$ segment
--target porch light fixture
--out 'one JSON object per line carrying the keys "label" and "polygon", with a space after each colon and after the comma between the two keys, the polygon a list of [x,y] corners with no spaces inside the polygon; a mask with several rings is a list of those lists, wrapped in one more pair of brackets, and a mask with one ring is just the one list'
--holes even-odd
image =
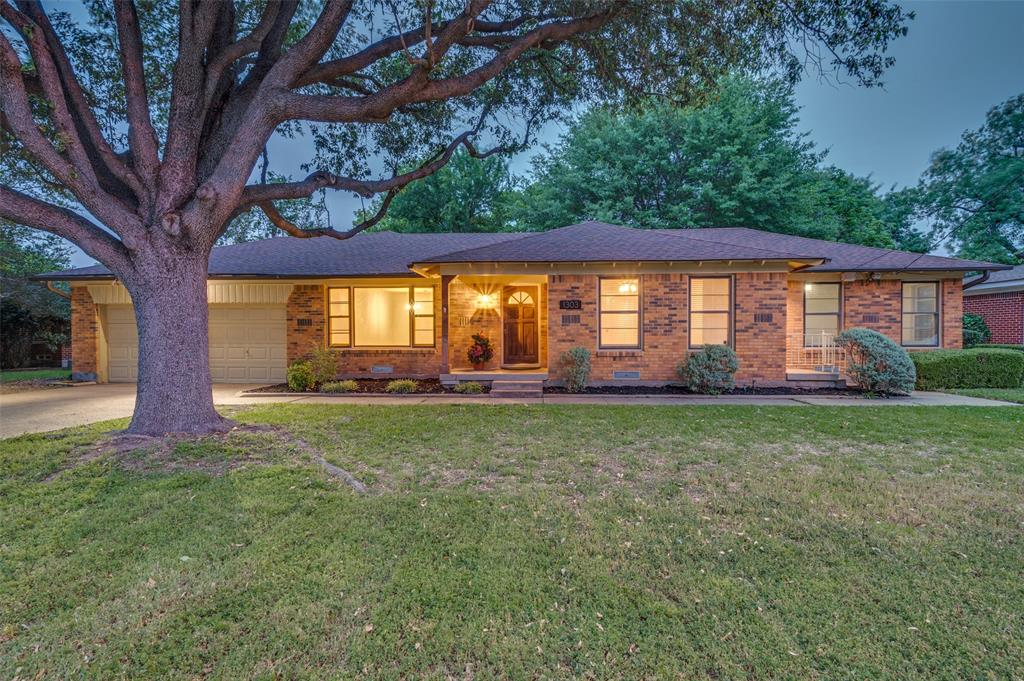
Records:
{"label": "porch light fixture", "polygon": [[813,289],[813,284],[811,283],[806,283],[804,287],[805,291],[810,293]]}
{"label": "porch light fixture", "polygon": [[495,295],[490,293],[482,293],[477,296],[476,303],[476,307],[482,309],[487,309],[495,307],[496,300]]}

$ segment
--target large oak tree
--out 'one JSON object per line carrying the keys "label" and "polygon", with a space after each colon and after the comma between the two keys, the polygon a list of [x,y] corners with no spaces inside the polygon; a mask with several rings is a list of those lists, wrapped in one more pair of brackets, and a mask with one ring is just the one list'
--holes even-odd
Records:
{"label": "large oak tree", "polygon": [[[208,361],[206,280],[209,251],[236,216],[257,206],[277,226],[294,236],[345,238],[374,223],[375,217],[346,231],[299,228],[275,208],[275,202],[306,199],[323,190],[351,191],[367,197],[383,193],[382,212],[401,188],[440,169],[460,146],[477,155],[520,147],[538,125],[590,103],[627,104],[644,95],[689,101],[731,69],[762,71],[779,68],[794,79],[808,63],[847,74],[863,84],[875,84],[891,61],[884,53],[889,41],[905,33],[908,14],[885,0],[525,0],[209,1],[205,0],[88,2],[88,18],[58,14],[31,0],[0,0],[0,135],[0,218],[61,235],[107,266],[126,287],[134,303],[140,344],[138,396],[130,431],[143,434],[214,431],[228,425],[213,409]],[[302,132],[316,142],[309,176],[299,181],[261,182],[257,168],[270,136]],[[373,166],[406,169],[413,158],[423,161],[415,168],[374,177]]]}

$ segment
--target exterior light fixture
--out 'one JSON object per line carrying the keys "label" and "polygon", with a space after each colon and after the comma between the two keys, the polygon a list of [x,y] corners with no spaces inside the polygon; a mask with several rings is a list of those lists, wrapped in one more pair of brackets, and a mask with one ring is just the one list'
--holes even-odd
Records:
{"label": "exterior light fixture", "polygon": [[813,289],[813,284],[811,283],[806,283],[803,289],[807,292],[811,292]]}
{"label": "exterior light fixture", "polygon": [[495,303],[495,298],[494,294],[482,293],[477,296],[476,303],[476,307],[481,309],[494,307]]}

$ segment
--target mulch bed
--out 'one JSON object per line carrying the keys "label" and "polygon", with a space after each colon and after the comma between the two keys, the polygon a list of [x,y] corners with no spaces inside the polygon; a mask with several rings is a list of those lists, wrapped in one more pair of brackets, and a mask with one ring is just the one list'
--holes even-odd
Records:
{"label": "mulch bed", "polygon": [[[393,379],[356,379],[358,386],[357,390],[344,393],[329,393],[340,395],[367,394],[387,394],[386,387]],[[417,389],[413,394],[439,394],[454,393],[452,389],[441,385],[439,379],[416,379]],[[264,386],[247,391],[251,393],[284,393],[291,392],[286,384],[275,384],[277,385]]]}
{"label": "mulch bed", "polygon": [[[726,395],[792,395],[815,396],[863,396],[863,391],[853,388],[842,389],[834,388],[761,387],[763,388],[743,387],[721,394]],[[671,384],[663,386],[635,386],[631,385],[611,386],[593,386],[585,388],[580,394],[609,395],[698,395],[680,384]],[[556,386],[544,387],[544,394],[571,394],[564,387]]]}

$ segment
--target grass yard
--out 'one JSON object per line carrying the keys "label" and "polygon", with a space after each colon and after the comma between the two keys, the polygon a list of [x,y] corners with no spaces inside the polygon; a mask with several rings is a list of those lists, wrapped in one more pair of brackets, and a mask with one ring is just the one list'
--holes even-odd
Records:
{"label": "grass yard", "polygon": [[945,392],[976,397],[1000,400],[1024,404],[1024,388],[981,388],[977,389],[964,389],[946,390]]}
{"label": "grass yard", "polygon": [[0,372],[0,383],[10,383],[26,381],[33,381],[55,379],[70,379],[71,372],[67,369],[57,368],[48,368],[44,369],[11,370]]}
{"label": "grass yard", "polygon": [[141,452],[121,451],[98,457],[89,445],[114,424],[0,441],[0,678],[570,678],[1020,678],[1024,662],[1024,410],[999,408],[828,408],[413,405],[404,407],[266,405],[235,415],[246,423],[280,426],[368,484],[362,497],[309,461],[307,450],[270,432],[245,432]]}

